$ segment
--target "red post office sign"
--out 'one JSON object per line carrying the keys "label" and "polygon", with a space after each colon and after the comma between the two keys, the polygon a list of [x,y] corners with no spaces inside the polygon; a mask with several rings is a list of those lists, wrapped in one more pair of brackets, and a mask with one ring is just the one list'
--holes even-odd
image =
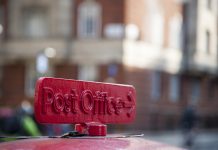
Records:
{"label": "red post office sign", "polygon": [[79,123],[90,122],[113,123],[128,123],[134,120],[135,115],[136,105],[135,100],[136,95],[134,87],[129,85],[114,84],[106,83],[72,80],[56,78],[41,78],[36,82],[35,99],[35,115],[38,122],[43,123]]}

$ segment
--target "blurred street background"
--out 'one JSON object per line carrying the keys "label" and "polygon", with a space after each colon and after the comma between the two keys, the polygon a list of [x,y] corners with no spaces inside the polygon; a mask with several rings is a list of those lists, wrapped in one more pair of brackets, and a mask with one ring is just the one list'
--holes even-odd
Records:
{"label": "blurred street background", "polygon": [[160,142],[179,147],[181,147],[193,150],[217,150],[218,146],[218,131],[216,130],[199,130],[196,136],[193,140],[193,142],[192,146],[186,146],[184,143],[184,137],[181,131],[176,130],[174,131],[170,131],[152,132],[145,132],[145,139],[147,139]]}
{"label": "blurred street background", "polygon": [[109,132],[128,132],[139,131],[145,133],[146,138],[192,149],[216,149],[218,145],[218,39],[218,0],[212,0],[0,0],[0,135],[59,135],[72,129],[72,125],[40,125],[35,121],[33,107],[34,101],[35,83],[38,78],[44,76],[84,80],[128,84],[134,85],[137,92],[137,112],[135,122],[128,125],[109,125]]}

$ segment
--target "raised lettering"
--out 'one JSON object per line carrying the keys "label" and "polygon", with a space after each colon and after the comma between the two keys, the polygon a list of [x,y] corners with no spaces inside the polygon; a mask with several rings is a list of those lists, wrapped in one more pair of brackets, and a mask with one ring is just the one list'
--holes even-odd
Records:
{"label": "raised lettering", "polygon": [[123,109],[123,103],[121,98],[119,96],[118,99],[117,97],[115,101],[113,101],[113,105],[115,110],[115,114],[119,115],[121,112],[122,107]]}
{"label": "raised lettering", "polygon": [[135,108],[135,106],[132,102],[134,101],[131,91],[127,94],[127,100],[125,101],[120,97],[116,97],[116,98],[112,96],[110,98],[108,92],[104,92],[96,91],[94,96],[91,90],[86,90],[82,91],[80,97],[80,101],[78,101],[78,97],[76,89],[72,89],[69,94],[67,93],[63,95],[63,93],[54,93],[53,89],[48,87],[44,87],[43,90],[43,108],[42,110],[45,114],[50,110],[56,113],[58,113],[65,112],[66,114],[71,113],[77,113],[77,108],[80,108],[83,113],[88,114],[92,114],[90,113],[102,115],[108,114],[110,115],[114,114],[119,115],[124,112],[126,112],[127,117],[131,117],[131,115]]}
{"label": "raised lettering", "polygon": [[[129,109],[127,113],[127,116],[130,117],[131,117],[131,115],[135,108],[135,107],[136,106],[131,103],[126,104],[128,103],[124,103],[124,107]],[[127,98],[129,102],[133,102],[132,92],[130,91],[127,96]]]}
{"label": "raised lettering", "polygon": [[81,107],[83,111],[87,114],[90,114],[94,106],[94,100],[92,92],[89,90],[84,90],[81,95]]}
{"label": "raised lettering", "polygon": [[114,113],[115,110],[113,109],[114,97],[109,97],[107,101],[107,103],[106,107],[107,113],[111,115],[113,113]]}
{"label": "raised lettering", "polygon": [[72,108],[72,113],[76,113],[77,112],[76,101],[78,101],[78,97],[76,89],[72,89],[71,92],[70,97],[72,100],[72,105],[71,110]]}
{"label": "raised lettering", "polygon": [[43,101],[42,108],[42,112],[46,114],[47,113],[47,109],[49,106],[50,105],[53,103],[54,97],[54,93],[52,89],[53,88],[45,87],[43,89]]}
{"label": "raised lettering", "polygon": [[55,112],[59,113],[63,111],[65,104],[64,99],[61,93],[57,93],[55,96],[55,98],[53,104]]}

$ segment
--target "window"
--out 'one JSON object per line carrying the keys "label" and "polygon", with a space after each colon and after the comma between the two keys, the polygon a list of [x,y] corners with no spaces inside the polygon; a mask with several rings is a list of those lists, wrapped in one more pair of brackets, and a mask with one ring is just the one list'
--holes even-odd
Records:
{"label": "window", "polygon": [[117,64],[111,64],[108,66],[107,73],[108,71],[108,76],[113,77],[117,75],[118,73],[118,71],[119,69]]}
{"label": "window", "polygon": [[114,38],[120,39],[120,38],[124,37],[124,28],[123,24],[119,23],[113,23],[106,25],[106,26],[104,30],[104,33],[105,37],[113,39]]}
{"label": "window", "polygon": [[26,71],[25,86],[25,92],[28,97],[32,97],[34,96],[35,88],[35,84],[37,80],[37,72],[35,66],[35,64],[33,63],[28,63],[28,65],[26,67]]}
{"label": "window", "polygon": [[0,2],[0,24],[4,24],[3,23],[4,9],[3,7]]}
{"label": "window", "polygon": [[208,84],[208,100],[214,100],[217,96],[216,92],[217,88],[216,84],[217,86],[217,82],[212,80],[212,82],[211,80]]}
{"label": "window", "polygon": [[164,28],[164,24],[163,9],[161,5],[162,4],[155,0],[151,1],[145,1],[149,4],[146,6],[148,6],[147,10],[149,15],[148,17],[148,21],[149,25],[148,30],[150,41],[153,44],[158,45],[162,45],[163,43]]}
{"label": "window", "polygon": [[[4,21],[4,18],[3,18],[4,17],[4,9],[3,9],[3,6],[1,6],[1,4],[0,4],[0,40],[1,40],[1,38],[3,33],[3,30],[4,30],[3,24],[4,25],[4,22],[3,22]],[[0,41],[0,42],[2,42]]]}
{"label": "window", "polygon": [[169,96],[171,101],[175,102],[179,100],[180,92],[180,77],[177,75],[172,75],[170,78],[170,82],[169,86],[170,84],[169,91]]}
{"label": "window", "polygon": [[101,9],[99,4],[93,1],[85,1],[79,6],[78,13],[78,36],[81,38],[96,38],[100,36],[101,26]]}
{"label": "window", "polygon": [[44,76],[48,76],[52,77],[54,73],[53,74],[54,69],[52,65],[51,64],[48,66],[48,70],[45,72],[41,72],[38,70],[37,69],[37,61],[35,62],[28,62],[26,67],[25,86],[25,94],[30,97],[33,97],[35,92],[35,84],[39,77]]}
{"label": "window", "polygon": [[157,71],[153,73],[151,77],[151,98],[152,100],[156,100],[160,99],[161,95],[161,76],[160,72],[157,72]]}
{"label": "window", "polygon": [[197,102],[200,97],[200,91],[201,93],[200,88],[200,80],[198,79],[196,79],[192,81],[191,90],[191,96],[190,94],[192,103],[195,103],[193,104],[197,103]]}
{"label": "window", "polygon": [[39,53],[36,58],[36,71],[40,74],[44,74],[48,72],[49,62],[48,56],[47,58],[46,55],[43,53]]}
{"label": "window", "polygon": [[59,22],[60,31],[61,35],[66,36],[70,36],[72,32],[72,22],[71,24],[72,20],[72,12],[71,14],[72,6],[72,0],[62,0],[58,1],[59,3],[59,20],[58,24]]}
{"label": "window", "polygon": [[207,5],[207,9],[211,10],[212,6],[212,0],[206,0]]}
{"label": "window", "polygon": [[0,67],[0,98],[2,95],[2,87],[3,89],[2,85],[3,87],[2,83],[2,79],[3,75],[2,67]]}
{"label": "window", "polygon": [[34,38],[39,38],[48,36],[49,32],[49,26],[47,13],[46,8],[42,7],[38,7],[34,6],[35,7],[31,7],[23,8],[22,12],[23,16],[23,23],[22,27],[24,36]]}
{"label": "window", "polygon": [[205,43],[206,43],[206,47],[205,48],[207,53],[209,54],[210,52],[210,47],[211,49],[210,44],[211,36],[209,31],[206,31],[206,36],[205,34],[206,38]]}
{"label": "window", "polygon": [[85,80],[96,81],[98,78],[98,70],[97,66],[91,65],[83,65],[79,67],[79,71],[78,78],[80,80]]}
{"label": "window", "polygon": [[152,32],[150,33],[151,35],[151,40],[152,44],[158,45],[162,45],[163,43],[163,25],[164,25],[163,21],[163,17],[159,14],[156,14],[152,15],[150,30]]}
{"label": "window", "polygon": [[181,15],[178,14],[173,17],[172,18],[169,23],[169,47],[174,48],[181,49],[182,41],[182,19]]}

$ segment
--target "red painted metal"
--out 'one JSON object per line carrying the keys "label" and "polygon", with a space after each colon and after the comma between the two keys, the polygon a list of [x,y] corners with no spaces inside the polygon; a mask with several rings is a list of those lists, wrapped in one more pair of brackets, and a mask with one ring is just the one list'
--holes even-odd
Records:
{"label": "red painted metal", "polygon": [[97,122],[88,122],[90,123],[76,124],[75,126],[75,130],[81,134],[88,134],[90,136],[106,136],[107,132],[107,126],[104,124]]}
{"label": "red painted metal", "polygon": [[37,82],[35,96],[35,115],[38,122],[43,123],[84,123],[89,122],[112,123],[128,123],[134,120],[135,114],[135,90],[133,86],[116,84],[109,84],[97,82],[91,82],[74,80],[70,80],[55,78],[40,78]]}
{"label": "red painted metal", "polygon": [[135,90],[133,86],[128,85],[114,84],[95,82],[82,81],[74,80],[70,80],[55,78],[40,78],[37,82],[36,86],[35,99],[35,115],[38,122],[43,123],[77,123],[76,127],[76,131],[90,135],[95,136],[105,136],[107,132],[107,126],[101,123],[129,123],[134,119],[135,115]]}
{"label": "red painted metal", "polygon": [[92,138],[86,137],[88,138],[84,138],[62,139],[63,138],[52,139],[44,138],[38,139],[18,140],[19,141],[1,143],[0,145],[0,149],[7,150],[19,149],[26,150],[56,150],[54,149],[63,150],[119,150],[125,150],[156,150],[180,150],[182,149],[178,148],[164,144],[151,141],[140,138]]}

